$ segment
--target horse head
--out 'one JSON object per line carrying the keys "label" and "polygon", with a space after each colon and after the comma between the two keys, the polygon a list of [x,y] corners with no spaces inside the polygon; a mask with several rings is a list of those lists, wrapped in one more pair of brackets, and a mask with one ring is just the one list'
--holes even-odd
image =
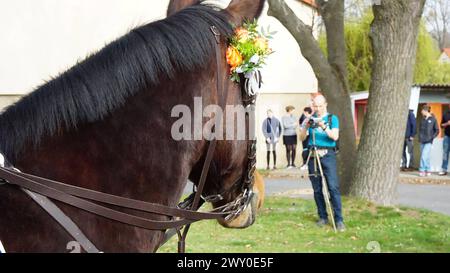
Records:
{"label": "horse head", "polygon": [[[245,139],[218,140],[216,151],[207,178],[203,195],[205,200],[211,202],[216,210],[230,209],[235,212],[219,220],[221,226],[232,228],[244,228],[253,224],[256,218],[256,211],[264,194],[261,190],[261,178],[255,186],[254,172],[255,168],[255,144],[249,131],[255,129],[249,124],[254,121],[247,110],[247,116],[240,116],[246,123],[247,135]],[[228,37],[222,37],[220,44],[220,63],[215,64],[220,68],[216,70],[222,82],[227,82],[222,94],[216,94],[217,98],[225,94],[226,106],[242,106],[244,99],[242,91],[243,85],[230,82],[229,68],[226,62],[225,53],[227,46]],[[261,14],[265,1],[245,0],[233,0],[222,12],[226,15],[231,25],[238,28],[247,20],[257,19]],[[171,15],[201,1],[188,0],[178,1],[171,0],[167,14]],[[200,178],[201,168],[204,161],[204,157],[193,169],[189,178],[196,184]],[[236,127],[229,128],[222,119],[221,123],[224,127],[223,134],[228,134],[230,129],[236,138]],[[222,111],[224,115],[235,115],[227,108]],[[221,92],[215,88],[214,92]]]}

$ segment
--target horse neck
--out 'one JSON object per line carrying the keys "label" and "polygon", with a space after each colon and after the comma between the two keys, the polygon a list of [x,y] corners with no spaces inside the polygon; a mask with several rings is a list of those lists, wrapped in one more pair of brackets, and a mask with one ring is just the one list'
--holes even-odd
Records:
{"label": "horse neck", "polygon": [[[171,108],[178,104],[191,104],[193,96],[203,96],[209,87],[207,79],[211,77],[191,74],[177,77],[177,81],[167,81],[159,87],[141,91],[128,99],[124,105],[100,121],[79,125],[78,129],[64,131],[59,135],[46,138],[42,140],[38,149],[28,149],[16,162],[16,166],[23,171],[71,184],[126,197],[169,205],[173,205],[179,200],[191,169],[195,162],[200,158],[203,142],[174,141],[171,136],[171,125],[175,119],[171,117]],[[206,96],[208,103],[215,98]]]}

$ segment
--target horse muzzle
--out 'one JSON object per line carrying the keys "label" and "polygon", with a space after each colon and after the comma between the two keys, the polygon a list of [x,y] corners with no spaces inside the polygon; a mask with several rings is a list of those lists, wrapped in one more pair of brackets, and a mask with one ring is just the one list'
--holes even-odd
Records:
{"label": "horse muzzle", "polygon": [[249,203],[246,207],[238,216],[233,218],[230,220],[226,220],[223,218],[218,220],[218,221],[223,227],[230,228],[246,228],[250,226],[255,222],[256,218],[258,199],[258,193],[254,192]]}

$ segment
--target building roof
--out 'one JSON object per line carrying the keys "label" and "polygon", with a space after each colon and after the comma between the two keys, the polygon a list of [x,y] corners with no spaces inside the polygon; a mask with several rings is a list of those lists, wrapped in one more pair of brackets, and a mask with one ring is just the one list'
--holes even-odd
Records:
{"label": "building roof", "polygon": [[446,84],[441,84],[427,83],[423,83],[421,84],[416,84],[412,85],[415,87],[419,87],[427,89],[450,89],[450,83]]}
{"label": "building roof", "polygon": [[[449,91],[450,89],[450,83],[446,84],[439,84],[427,83],[423,83],[421,84],[414,84],[413,87],[419,87],[424,91],[428,90],[429,91]],[[354,92],[350,93],[350,98],[353,100],[359,100],[366,99],[370,96],[368,91],[360,91],[358,92]]]}
{"label": "building roof", "polygon": [[315,0],[298,0],[301,2],[312,7],[317,8],[317,3],[316,5]]}
{"label": "building roof", "polygon": [[449,58],[450,56],[450,48],[444,48],[443,51]]}
{"label": "building roof", "polygon": [[368,98],[369,96],[369,92],[367,91],[361,91],[357,92],[354,92],[350,93],[350,96],[351,100],[363,100]]}

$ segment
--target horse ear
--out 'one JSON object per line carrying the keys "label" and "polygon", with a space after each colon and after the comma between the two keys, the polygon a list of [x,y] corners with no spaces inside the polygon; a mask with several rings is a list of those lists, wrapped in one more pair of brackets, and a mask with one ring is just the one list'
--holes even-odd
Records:
{"label": "horse ear", "polygon": [[167,16],[170,16],[187,7],[198,3],[201,1],[199,0],[170,0],[169,5],[167,11]]}
{"label": "horse ear", "polygon": [[261,15],[264,5],[266,1],[264,0],[232,0],[228,7],[227,6],[226,11],[232,16],[231,20],[236,26],[240,26],[246,20],[250,20],[257,19]]}

